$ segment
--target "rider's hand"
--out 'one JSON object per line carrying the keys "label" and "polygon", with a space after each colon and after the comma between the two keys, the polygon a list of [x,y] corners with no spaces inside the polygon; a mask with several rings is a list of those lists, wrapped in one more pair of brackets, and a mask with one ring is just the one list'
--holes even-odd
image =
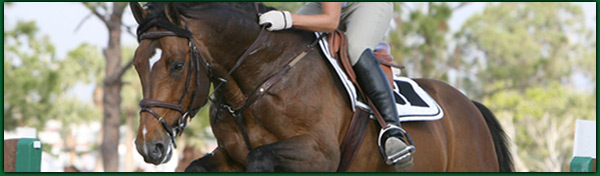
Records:
{"label": "rider's hand", "polygon": [[291,15],[289,11],[279,11],[273,10],[262,14],[259,18],[259,23],[260,25],[267,24],[271,24],[271,26],[267,28],[270,31],[276,31],[281,30],[288,29],[292,27],[292,19]]}

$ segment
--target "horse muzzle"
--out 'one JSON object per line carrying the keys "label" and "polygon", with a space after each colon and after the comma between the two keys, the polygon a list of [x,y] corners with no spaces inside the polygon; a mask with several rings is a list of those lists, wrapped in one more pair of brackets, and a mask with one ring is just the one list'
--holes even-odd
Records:
{"label": "horse muzzle", "polygon": [[165,163],[169,161],[172,155],[173,149],[172,145],[174,145],[169,141],[171,140],[157,141],[141,141],[136,139],[136,146],[138,153],[142,155],[144,159],[145,162],[150,163],[157,165]]}

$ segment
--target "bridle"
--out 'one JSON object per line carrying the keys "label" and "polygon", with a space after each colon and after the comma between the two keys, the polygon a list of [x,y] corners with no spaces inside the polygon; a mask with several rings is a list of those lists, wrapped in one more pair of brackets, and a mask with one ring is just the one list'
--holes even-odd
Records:
{"label": "bridle", "polygon": [[[190,52],[189,62],[189,66],[185,85],[185,89],[178,102],[178,104],[144,98],[138,103],[141,108],[140,113],[147,112],[153,115],[161,124],[171,139],[171,141],[175,148],[177,147],[175,140],[176,136],[180,136],[184,129],[188,127],[192,117],[195,116],[201,107],[193,108],[194,100],[199,93],[200,79],[200,66],[204,67],[204,69],[210,80],[217,80],[221,83],[216,87],[214,91],[218,90],[221,85],[227,82],[226,79],[241,63],[250,54],[249,51],[259,44],[258,39],[252,44],[242,56],[237,64],[230,71],[225,78],[219,78],[214,76],[211,65],[201,56],[193,40],[193,36],[187,22],[182,19],[182,20],[185,25],[185,30],[171,23],[165,22],[160,20],[156,21],[152,21],[152,19],[146,19],[146,21],[139,26],[137,30],[138,42],[144,39],[150,39],[152,40],[170,36],[182,37],[187,39]],[[166,121],[152,109],[154,107],[165,108],[174,110],[180,112],[181,116],[177,121],[177,125],[173,128],[169,127]],[[183,109],[183,102],[187,94],[190,93],[189,86],[190,85],[192,72],[195,72],[196,78],[194,82],[196,87],[194,91],[192,91],[192,97],[186,110]],[[155,26],[160,26],[168,30],[166,31],[146,31]],[[263,27],[258,37],[256,38],[262,38],[265,27]],[[258,3],[255,3],[256,12],[259,13]]]}
{"label": "bridle", "polygon": [[[174,146],[176,149],[175,137],[181,135],[184,129],[188,126],[191,119],[198,112],[201,107],[193,107],[196,96],[200,93],[199,91],[200,81],[199,76],[201,76],[200,66],[204,67],[206,73],[211,79],[212,75],[211,65],[204,59],[200,56],[197,48],[193,41],[192,35],[186,22],[186,33],[167,31],[151,31],[140,34],[138,29],[138,40],[140,41],[144,39],[156,39],[168,36],[175,36],[187,38],[190,51],[189,62],[189,66],[184,91],[177,104],[149,99],[143,99],[138,103],[141,108],[140,112],[147,112],[151,114],[160,122],[167,133],[169,135]],[[165,120],[154,111],[152,107],[168,108],[180,112],[181,116],[178,120],[176,125],[173,129],[167,124]],[[187,94],[190,93],[190,87],[192,73],[195,72],[196,79],[195,79],[194,83],[196,87],[191,93],[191,99],[187,109],[184,110],[182,104]]]}

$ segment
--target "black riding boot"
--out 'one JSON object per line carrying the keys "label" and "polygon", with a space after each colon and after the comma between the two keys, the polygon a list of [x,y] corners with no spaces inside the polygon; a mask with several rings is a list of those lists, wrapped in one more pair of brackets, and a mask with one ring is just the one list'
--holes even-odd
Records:
{"label": "black riding boot", "polygon": [[369,97],[389,127],[382,127],[379,138],[379,147],[385,160],[388,165],[395,165],[398,169],[405,170],[411,169],[413,165],[411,152],[414,151],[414,146],[407,146],[404,140],[405,131],[401,129],[391,87],[372,50],[367,48],[361,55],[358,61],[353,67],[356,73],[358,83],[367,96]]}

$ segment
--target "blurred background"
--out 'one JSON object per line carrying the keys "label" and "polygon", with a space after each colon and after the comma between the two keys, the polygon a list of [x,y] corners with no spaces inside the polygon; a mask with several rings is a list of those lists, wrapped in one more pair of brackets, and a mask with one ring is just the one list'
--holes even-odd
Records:
{"label": "blurred background", "polygon": [[[573,151],[574,124],[577,119],[596,121],[596,2],[456,2],[442,3],[421,2],[411,3],[395,2],[395,15],[386,41],[390,43],[396,64],[405,65],[404,76],[442,80],[459,89],[470,98],[482,102],[494,112],[508,134],[516,170],[522,172],[553,172],[568,171]],[[193,160],[214,149],[216,144],[208,123],[208,105],[193,119],[192,124],[177,141],[179,147],[169,163],[157,166],[146,164],[136,150],[133,142],[139,121],[138,101],[142,99],[140,81],[130,62],[137,44],[134,33],[137,26],[126,2],[4,2],[4,139],[27,137],[39,138],[43,142],[42,172],[83,171],[88,172],[181,171]],[[304,3],[297,2],[269,2],[265,4],[284,10],[297,11]]]}

